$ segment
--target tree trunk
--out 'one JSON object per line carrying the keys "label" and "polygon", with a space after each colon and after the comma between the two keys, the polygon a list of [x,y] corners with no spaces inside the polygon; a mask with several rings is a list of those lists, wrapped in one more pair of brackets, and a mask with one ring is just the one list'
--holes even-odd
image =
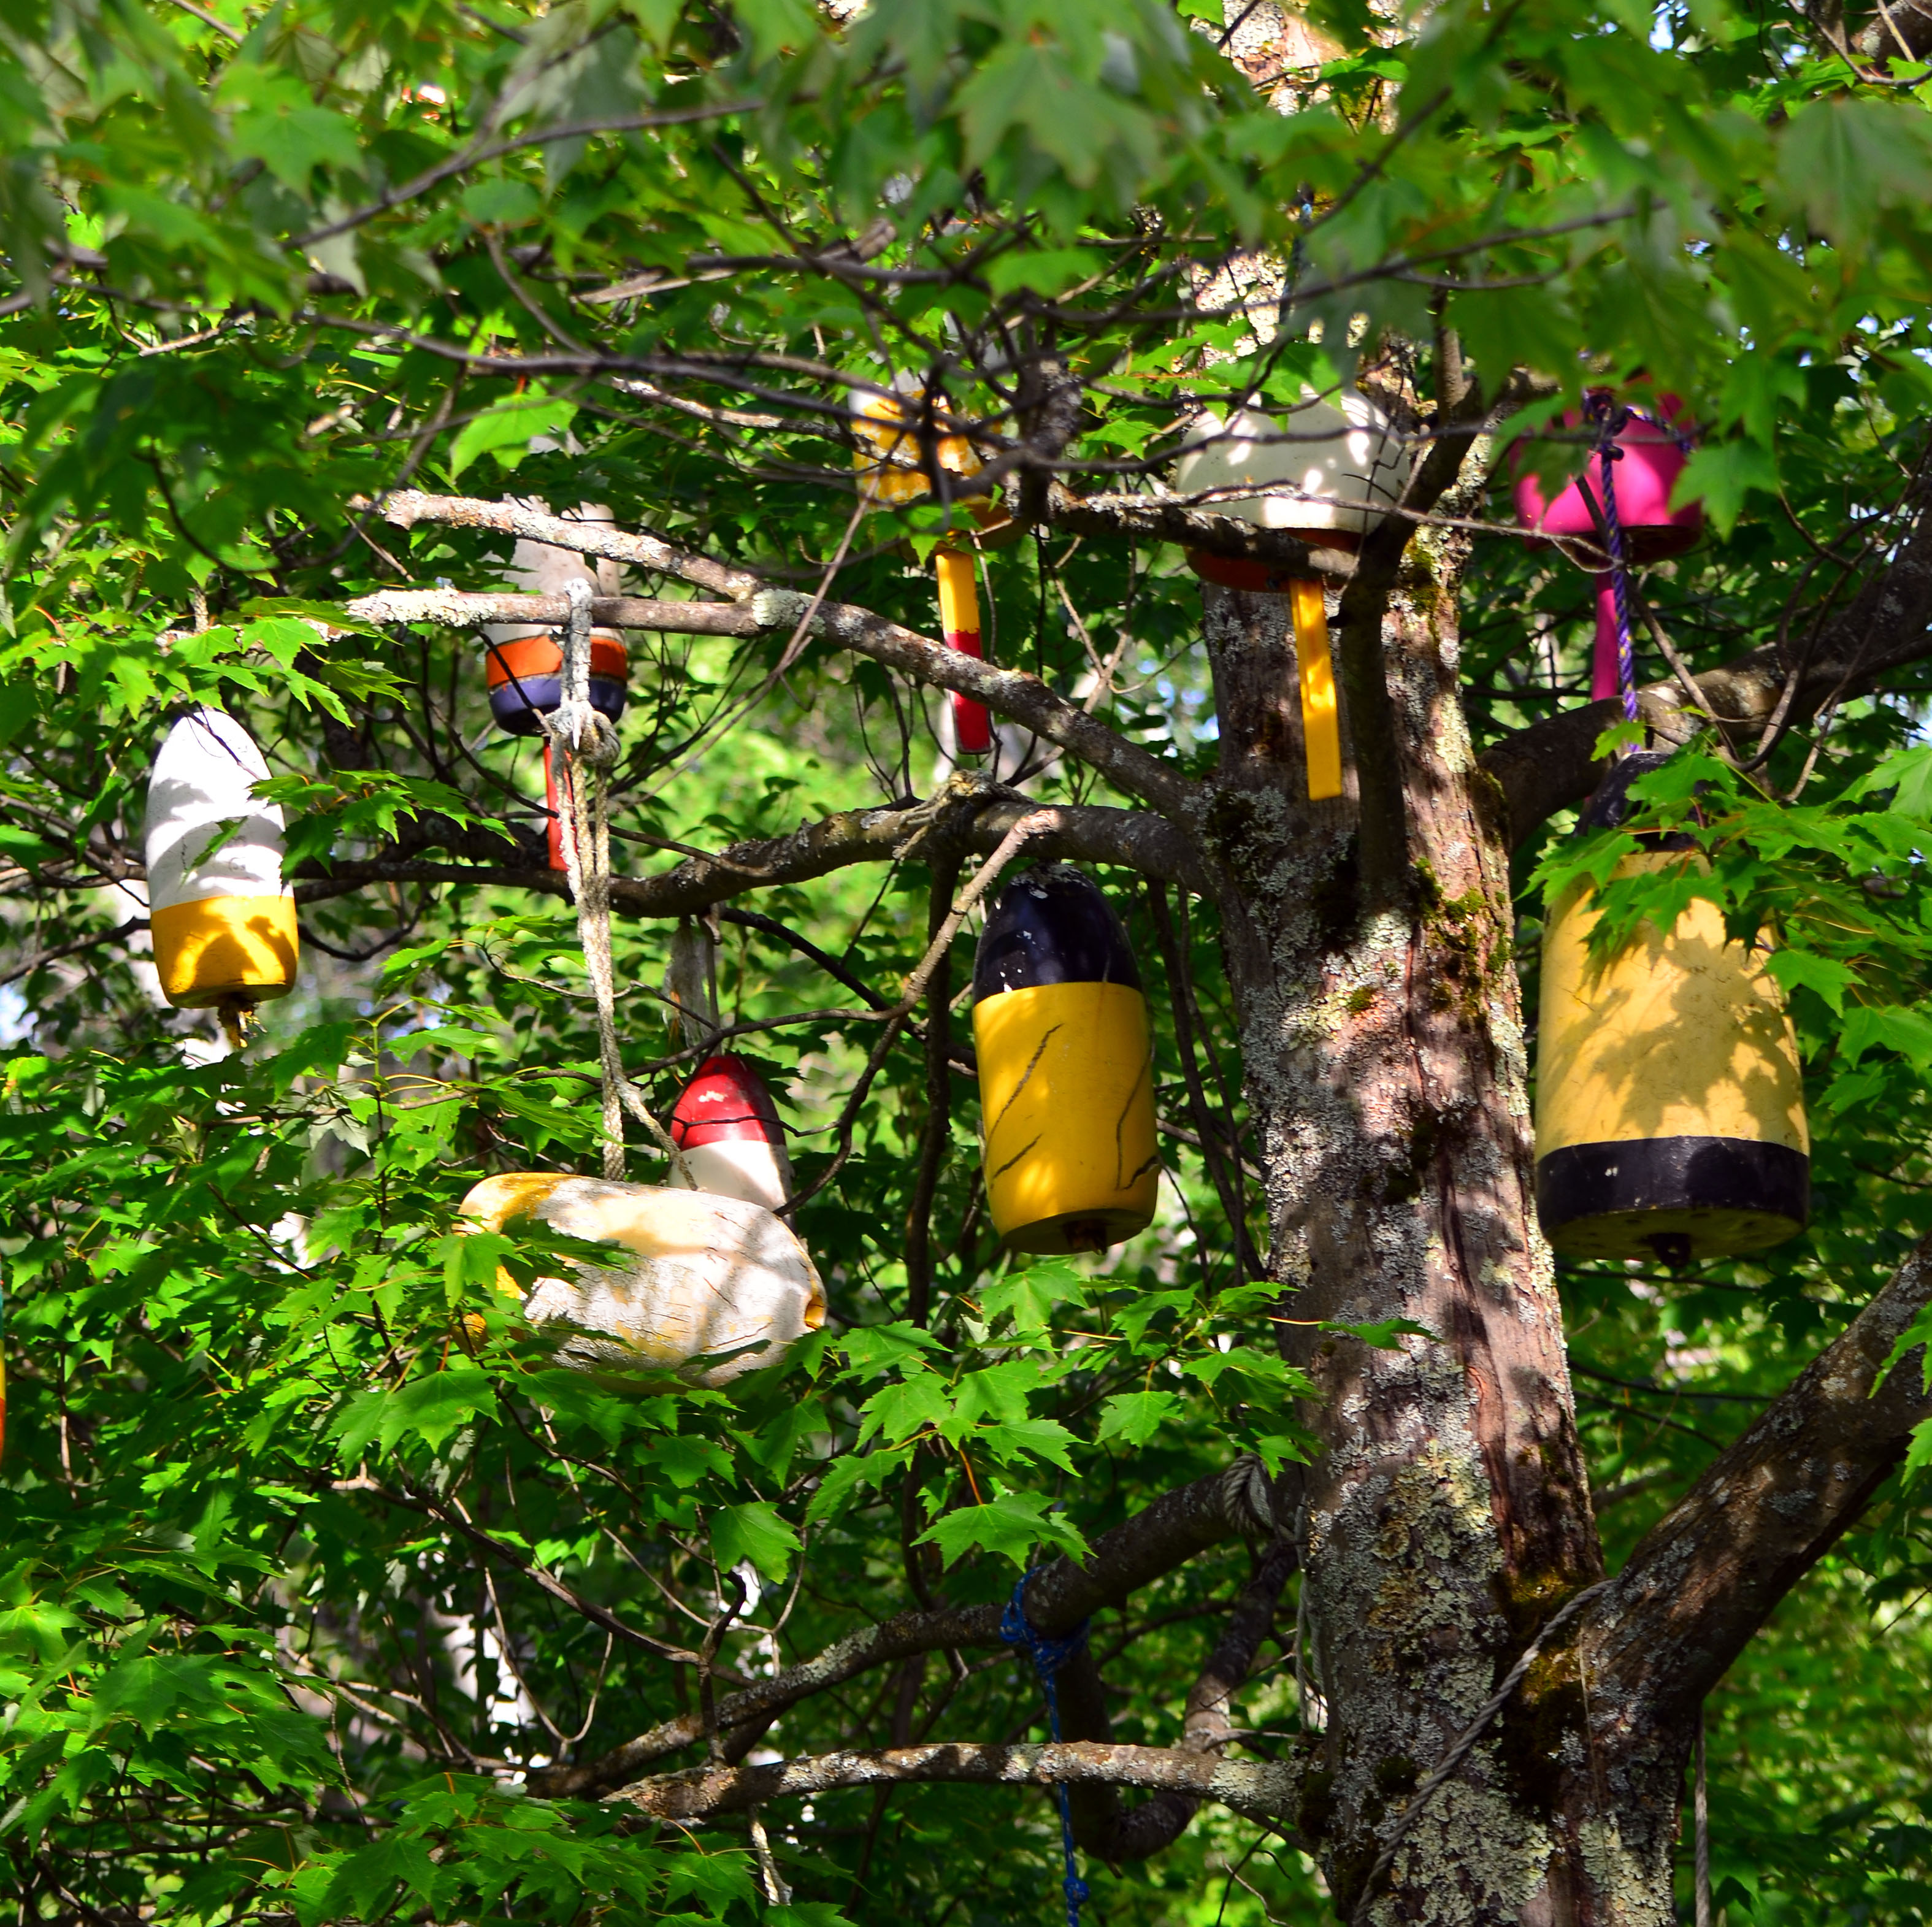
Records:
{"label": "tree trunk", "polygon": [[[1324,1394],[1307,1415],[1326,1449],[1307,1477],[1304,1537],[1313,1676],[1328,1705],[1328,1733],[1298,1821],[1347,1918],[1407,1801],[1542,1624],[1602,1568],[1575,1420],[1551,1258],[1536,1221],[1526,1058],[1502,815],[1494,785],[1476,767],[1456,687],[1455,550],[1413,543],[1369,650],[1342,648],[1352,742],[1381,765],[1349,767],[1348,794],[1330,803],[1306,801],[1287,598],[1206,587],[1206,633],[1215,666],[1222,761],[1202,839],[1228,878],[1222,893],[1227,961],[1240,1019],[1247,1095],[1261,1136],[1282,1346]],[[1642,1790],[1642,1853],[1621,1856],[1573,1659],[1560,1638],[1459,1770],[1408,1825],[1368,1915],[1384,1922],[1562,1923],[1670,1919],[1670,1854],[1681,1759]],[[1396,1319],[1426,1328],[1384,1349],[1318,1325]],[[1360,833],[1363,794],[1400,797],[1400,817],[1380,838]],[[1376,876],[1364,857],[1377,843],[1399,854]]]}

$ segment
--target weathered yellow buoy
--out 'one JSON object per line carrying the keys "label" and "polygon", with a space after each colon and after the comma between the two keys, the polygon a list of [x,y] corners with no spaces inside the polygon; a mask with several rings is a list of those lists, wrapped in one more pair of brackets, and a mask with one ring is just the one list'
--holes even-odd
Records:
{"label": "weathered yellow buoy", "polygon": [[984,928],[975,959],[974,1025],[981,1098],[984,1169],[992,1222],[1011,1249],[1034,1254],[1100,1250],[1132,1237],[1154,1218],[1159,1172],[1152,1091],[1150,1041],[1145,999],[1126,934],[1100,890],[1076,869],[1058,865],[1028,872],[1005,890]]}
{"label": "weathered yellow buoy", "polygon": [[[823,1324],[826,1300],[817,1271],[795,1233],[766,1208],[740,1199],[687,1189],[661,1188],[550,1173],[510,1173],[490,1178],[472,1187],[460,1206],[460,1215],[485,1231],[512,1231],[534,1220],[565,1236],[619,1247],[625,1255],[608,1268],[573,1264],[571,1276],[537,1278],[523,1302],[531,1322],[573,1328],[559,1353],[566,1362],[589,1369],[673,1370],[693,1383],[712,1387],[779,1361],[797,1338]],[[518,1289],[507,1271],[498,1271],[499,1286],[513,1296]]]}
{"label": "weathered yellow buoy", "polygon": [[157,757],[148,789],[144,839],[152,947],[164,994],[178,1008],[221,1007],[237,1013],[288,992],[294,982],[299,950],[296,904],[281,879],[284,820],[280,807],[254,800],[250,789],[270,774],[260,749],[244,728],[221,710],[202,707],[188,712],[172,728]]}
{"label": "weathered yellow buoy", "polygon": [[[1668,933],[1646,923],[1618,952],[1599,962],[1588,956],[1588,937],[1599,915],[1587,884],[1567,890],[1552,909],[1543,938],[1536,1112],[1537,1196],[1543,1231],[1556,1250],[1577,1256],[1654,1258],[1672,1268],[1766,1248],[1802,1230],[1810,1210],[1808,1139],[1796,1039],[1777,986],[1762,966],[1762,953],[1726,940],[1720,910],[1707,899],[1694,899]],[[1629,782],[1668,759],[1654,752],[1624,757],[1591,801],[1579,828],[1613,827],[1627,813]],[[1618,875],[1702,861],[1684,837],[1624,859]]]}

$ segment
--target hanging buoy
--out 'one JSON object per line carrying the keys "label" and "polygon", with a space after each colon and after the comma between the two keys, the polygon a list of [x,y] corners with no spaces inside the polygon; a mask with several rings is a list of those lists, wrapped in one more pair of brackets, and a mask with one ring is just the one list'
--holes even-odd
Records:
{"label": "hanging buoy", "polygon": [[[735,1197],[549,1173],[514,1173],[492,1177],[473,1187],[459,1207],[461,1216],[484,1231],[512,1232],[534,1221],[562,1235],[618,1247],[622,1253],[609,1268],[572,1262],[570,1276],[538,1277],[522,1301],[532,1322],[569,1328],[559,1356],[581,1369],[668,1369],[698,1385],[716,1386],[779,1361],[800,1336],[822,1325],[826,1304],[821,1283],[804,1247],[788,1226],[764,1207]],[[499,1269],[498,1287],[513,1296],[518,1290],[507,1271]]]}
{"label": "hanging buoy", "polygon": [[[1588,956],[1588,936],[1598,916],[1588,885],[1576,885],[1559,899],[1548,916],[1542,947],[1536,1110],[1537,1196],[1544,1233],[1558,1252],[1581,1256],[1656,1259],[1671,1268],[1768,1247],[1802,1230],[1810,1210],[1808,1138],[1796,1040],[1776,984],[1762,967],[1762,953],[1726,940],[1720,908],[1707,899],[1694,899],[1667,934],[1646,923],[1616,954],[1600,962]],[[1628,812],[1630,782],[1667,759],[1648,751],[1624,756],[1586,806],[1579,830],[1615,826]],[[1618,876],[1702,861],[1685,836],[1624,859]]]}
{"label": "hanging buoy", "polygon": [[1036,1254],[1100,1250],[1132,1237],[1153,1220],[1159,1176],[1148,1013],[1137,969],[1124,930],[1100,891],[1076,869],[1058,865],[1028,872],[1003,892],[982,933],[974,965],[973,1019],[980,1090],[984,1170],[993,1226],[1012,1250]]}
{"label": "hanging buoy", "polygon": [[[488,643],[486,672],[491,711],[496,724],[510,734],[529,737],[542,734],[542,717],[554,711],[561,701],[562,656],[554,632],[533,632],[513,641]],[[622,716],[627,698],[628,656],[623,642],[610,631],[592,631],[590,696],[592,706],[614,723]]]}
{"label": "hanging buoy", "polygon": [[201,707],[189,711],[171,728],[156,758],[148,788],[144,838],[153,953],[164,996],[177,1008],[220,1008],[238,1020],[258,1002],[286,995],[295,983],[299,944],[296,903],[282,882],[284,818],[280,807],[254,800],[250,790],[270,774],[259,748],[240,724],[218,709]]}
{"label": "hanging buoy", "polygon": [[[770,1094],[750,1064],[736,1055],[721,1053],[706,1059],[680,1096],[668,1122],[668,1133],[681,1151],[691,1185],[702,1191],[743,1199],[776,1211],[791,1195],[792,1181],[782,1126]],[[675,1187],[688,1183],[675,1160],[667,1182]]]}
{"label": "hanging buoy", "polygon": [[[1618,410],[1607,391],[1592,391],[1583,417],[1572,413],[1564,420],[1574,428],[1589,418],[1608,431],[1607,447],[1592,451],[1582,472],[1550,499],[1534,471],[1520,473],[1514,491],[1520,523],[1542,537],[1586,543],[1594,553],[1604,553],[1612,506],[1626,563],[1640,566],[1685,552],[1699,540],[1702,527],[1702,503],[1694,501],[1673,511],[1670,498],[1689,458],[1686,437],[1672,426],[1680,410],[1676,397],[1661,397],[1660,419],[1652,419],[1630,410]],[[1614,569],[1606,567],[1596,574],[1596,622],[1592,659],[1592,699],[1604,700],[1618,695],[1619,632]],[[1620,411],[1626,416],[1619,427],[1612,419]]]}
{"label": "hanging buoy", "polygon": [[[853,425],[860,498],[872,506],[901,506],[922,499],[932,492],[931,480],[923,469],[917,435],[904,426],[904,408],[898,396],[918,393],[917,380],[903,370],[895,380],[896,394],[854,391]],[[983,497],[971,497],[959,503],[975,524],[973,533],[949,539],[933,552],[943,636],[948,648],[983,660],[976,585],[977,551],[997,536],[1016,539],[1018,531],[1004,509]],[[983,755],[994,747],[990,717],[983,704],[954,692],[951,701],[956,749],[961,755]],[[955,433],[938,438],[938,461],[942,470],[964,477],[978,474],[983,466],[966,436]]]}
{"label": "hanging buoy", "polygon": [[[562,700],[562,648],[555,629],[494,624],[486,628],[486,680],[493,719],[508,734],[532,737],[542,734],[542,717],[555,711]],[[507,573],[523,593],[559,595],[573,577],[590,581],[598,594],[614,595],[618,589],[618,568],[607,560],[591,566],[588,558],[574,551],[520,538]],[[600,628],[592,630],[588,698],[592,707],[615,725],[623,714],[627,698],[628,653],[620,633]],[[544,755],[548,862],[553,871],[565,872],[560,798],[550,742],[545,738]],[[602,505],[582,504],[573,519],[608,524],[614,518]]]}
{"label": "hanging buoy", "polygon": [[[1202,507],[1265,527],[1290,530],[1330,547],[1352,550],[1400,499],[1410,463],[1400,435],[1376,406],[1360,394],[1343,392],[1331,402],[1316,401],[1310,389],[1305,405],[1279,422],[1255,410],[1237,413],[1225,427],[1211,412],[1200,417],[1197,432],[1214,440],[1184,455],[1176,470],[1178,488],[1189,495],[1242,487],[1271,488],[1275,493],[1210,499]],[[1261,562],[1219,557],[1196,550],[1187,558],[1196,574],[1226,587],[1288,596],[1295,645],[1309,798],[1318,801],[1341,795],[1343,787],[1340,715],[1322,584]]]}

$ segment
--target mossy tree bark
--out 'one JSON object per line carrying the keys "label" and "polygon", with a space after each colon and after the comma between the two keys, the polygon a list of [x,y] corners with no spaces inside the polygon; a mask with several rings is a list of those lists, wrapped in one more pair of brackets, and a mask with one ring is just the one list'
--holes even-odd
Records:
{"label": "mossy tree bark", "polygon": [[[1477,767],[1456,693],[1456,545],[1413,543],[1382,604],[1375,677],[1348,680],[1354,759],[1347,795],[1330,803],[1306,801],[1286,598],[1207,588],[1205,628],[1216,667],[1222,762],[1200,833],[1228,878],[1227,960],[1241,1019],[1247,1092],[1261,1136],[1282,1346],[1324,1391],[1307,1415],[1328,1449],[1306,1475],[1304,1534],[1313,1666],[1328,1719],[1298,1819],[1346,1914],[1354,1911],[1389,1824],[1543,1621],[1602,1569],[1571,1398],[1551,1257],[1536,1226],[1526,1061],[1503,824],[1493,784]],[[1582,1700],[1558,1668],[1482,1742],[1409,1826],[1370,1917],[1413,1922],[1553,1922],[1607,1918],[1592,1890],[1589,1781],[1568,1770],[1586,1756]],[[1402,803],[1379,866],[1366,857],[1362,812],[1394,792]],[[1320,1321],[1412,1325],[1394,1350],[1321,1333]],[[1667,1858],[1647,1905],[1669,1916]],[[1386,760],[1365,771],[1364,743]]]}

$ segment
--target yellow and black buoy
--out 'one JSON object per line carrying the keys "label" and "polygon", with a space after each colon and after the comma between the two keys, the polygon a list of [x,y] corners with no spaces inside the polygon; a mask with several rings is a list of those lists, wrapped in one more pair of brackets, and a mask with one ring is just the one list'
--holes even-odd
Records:
{"label": "yellow and black buoy", "polygon": [[986,923],[977,949],[974,976],[974,1025],[982,1106],[984,1169],[993,1225],[1010,1249],[1033,1254],[1097,1250],[1124,1241],[1146,1227],[1154,1215],[1159,1175],[1147,1006],[1126,934],[1100,891],[1076,869],[1058,865],[1028,872],[1004,891]]}
{"label": "yellow and black buoy", "polygon": [[[1598,915],[1588,884],[1576,884],[1559,898],[1547,920],[1542,954],[1536,1115],[1537,1196],[1543,1231],[1556,1251],[1575,1256],[1655,1259],[1671,1268],[1769,1247],[1801,1232],[1810,1211],[1808,1139],[1795,1037],[1776,984],[1763,968],[1762,952],[1726,939],[1720,908],[1708,899],[1693,899],[1668,933],[1646,923],[1609,958],[1592,959],[1587,940]],[[1616,826],[1628,814],[1630,782],[1668,760],[1659,752],[1638,752],[1620,761],[1585,810],[1579,831]],[[1617,875],[1701,862],[1688,837],[1669,837],[1623,860]]]}

